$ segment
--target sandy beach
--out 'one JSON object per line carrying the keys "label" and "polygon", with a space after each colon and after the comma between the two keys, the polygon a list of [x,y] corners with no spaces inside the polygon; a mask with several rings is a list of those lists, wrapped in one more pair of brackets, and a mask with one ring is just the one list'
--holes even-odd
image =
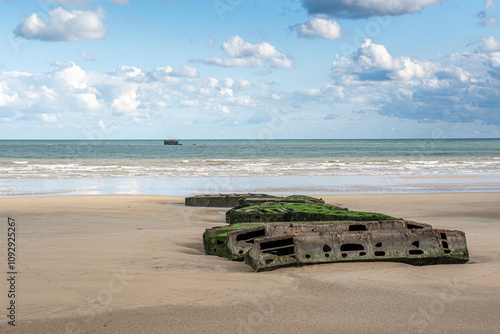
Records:
{"label": "sandy beach", "polygon": [[[374,263],[326,264],[256,273],[243,263],[204,255],[201,236],[206,228],[223,225],[225,209],[183,207],[184,197],[119,195],[0,198],[2,278],[0,288],[2,311],[0,333],[301,333],[500,333],[500,193],[447,193],[443,194],[338,195],[321,196],[326,202],[358,210],[378,212],[433,225],[438,228],[458,229],[466,233],[471,262],[463,265],[445,265],[418,267],[395,263]],[[7,324],[7,217],[16,219],[17,236],[16,245],[16,327]]]}

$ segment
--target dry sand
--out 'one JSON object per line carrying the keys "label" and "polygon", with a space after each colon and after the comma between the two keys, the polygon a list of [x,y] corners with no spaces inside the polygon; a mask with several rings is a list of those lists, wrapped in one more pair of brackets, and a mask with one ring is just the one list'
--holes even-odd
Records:
{"label": "dry sand", "polygon": [[[203,254],[202,234],[206,228],[224,224],[223,209],[176,206],[170,204],[183,203],[183,198],[158,196],[72,196],[0,199],[1,241],[1,314],[0,332],[5,333],[443,333],[500,333],[500,193],[440,194],[342,195],[321,196],[329,203],[345,206],[353,210],[374,211],[431,224],[436,227],[462,230],[466,233],[471,259],[468,264],[417,267],[395,263],[373,263],[327,264],[255,273],[245,264]],[[7,217],[15,218],[18,230],[17,251],[17,311],[15,328],[7,324],[6,241]]]}

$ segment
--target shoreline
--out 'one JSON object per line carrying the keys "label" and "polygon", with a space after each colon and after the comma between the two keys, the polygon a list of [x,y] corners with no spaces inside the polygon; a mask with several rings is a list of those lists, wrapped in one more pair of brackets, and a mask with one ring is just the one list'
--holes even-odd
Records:
{"label": "shoreline", "polygon": [[434,175],[367,176],[263,176],[229,177],[160,178],[142,177],[90,178],[47,179],[39,178],[7,179],[0,179],[0,198],[61,195],[111,195],[115,194],[134,195],[182,196],[187,197],[199,194],[216,193],[266,193],[279,195],[284,194],[297,193],[316,196],[327,193],[336,194],[376,194],[391,193],[395,194],[414,193],[462,193],[500,192],[500,174],[498,175]]}
{"label": "shoreline", "polygon": [[[76,195],[0,198],[0,219],[15,218],[19,227],[19,279],[18,292],[19,310],[16,329],[8,327],[5,316],[0,325],[0,331],[50,333],[69,331],[76,333],[110,333],[163,332],[167,329],[177,333],[207,332],[269,332],[284,333],[313,330],[319,333],[329,333],[333,331],[387,333],[415,332],[466,333],[472,332],[495,333],[500,325],[497,312],[500,307],[500,210],[500,193],[362,194],[317,195],[329,203],[347,207],[352,210],[379,212],[432,225],[437,228],[458,229],[466,233],[471,260],[465,265],[439,265],[419,267],[387,262],[328,264],[286,268],[257,274],[242,263],[204,255],[201,237],[204,229],[224,224],[224,209],[170,205],[183,203],[184,197],[147,195]],[[2,293],[2,305],[6,305],[6,294]]]}

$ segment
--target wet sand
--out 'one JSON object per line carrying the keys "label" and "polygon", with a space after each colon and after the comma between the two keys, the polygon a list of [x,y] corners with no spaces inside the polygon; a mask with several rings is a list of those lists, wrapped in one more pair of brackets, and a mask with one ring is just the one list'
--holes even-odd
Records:
{"label": "wet sand", "polygon": [[[500,193],[450,193],[440,194],[341,195],[320,196],[328,203],[344,206],[352,210],[372,211],[431,224],[435,227],[461,230],[466,233],[471,259],[468,264],[417,267],[395,263],[362,263],[326,264],[255,273],[243,263],[203,255],[202,233],[207,228],[224,224],[224,209],[183,207],[183,197],[149,196],[61,196],[0,199],[0,216],[3,232],[0,252],[3,276],[0,287],[2,319],[0,333],[324,333],[500,333]],[[16,327],[7,324],[7,223],[7,217],[15,218],[17,226],[16,265]]]}

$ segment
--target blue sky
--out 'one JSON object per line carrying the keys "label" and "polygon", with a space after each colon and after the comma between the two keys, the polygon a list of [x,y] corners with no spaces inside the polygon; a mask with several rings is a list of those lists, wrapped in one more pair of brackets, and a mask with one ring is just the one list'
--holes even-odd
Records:
{"label": "blue sky", "polygon": [[89,0],[0,0],[0,139],[154,139],[169,138],[192,139],[359,138],[500,138],[500,19],[495,0],[304,0],[300,1],[214,0],[205,1],[183,0],[146,1],[124,0],[93,1]]}

